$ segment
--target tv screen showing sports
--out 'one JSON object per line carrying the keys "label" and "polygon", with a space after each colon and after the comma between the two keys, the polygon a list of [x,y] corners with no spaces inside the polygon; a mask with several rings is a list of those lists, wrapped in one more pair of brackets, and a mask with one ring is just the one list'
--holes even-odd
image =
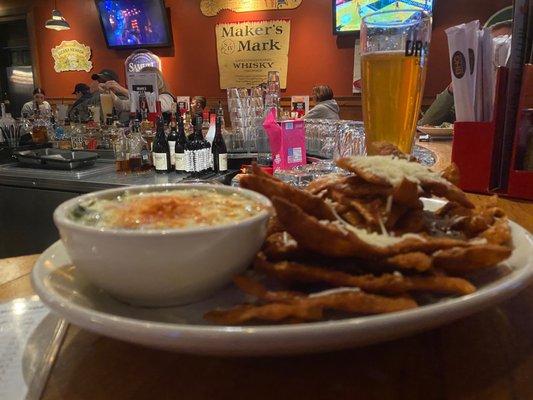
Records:
{"label": "tv screen showing sports", "polygon": [[334,34],[346,34],[359,32],[362,18],[366,15],[376,12],[381,11],[413,9],[413,8],[426,10],[431,14],[433,11],[433,5],[435,0],[333,0],[333,26]]}
{"label": "tv screen showing sports", "polygon": [[109,48],[138,48],[171,46],[171,38],[166,11],[164,5],[163,0],[95,0],[107,45]]}

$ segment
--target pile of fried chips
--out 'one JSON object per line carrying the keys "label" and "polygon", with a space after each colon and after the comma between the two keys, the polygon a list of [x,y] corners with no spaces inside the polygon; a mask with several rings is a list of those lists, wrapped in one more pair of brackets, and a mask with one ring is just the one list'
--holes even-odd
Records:
{"label": "pile of fried chips", "polygon": [[[496,207],[494,199],[477,209],[456,185],[458,171],[452,166],[438,174],[395,151],[378,156],[352,157],[337,160],[337,164],[345,173],[327,175],[310,183],[305,190],[295,188],[253,167],[253,173],[241,177],[241,186],[262,193],[273,201],[276,213],[270,223],[268,236],[249,273],[236,277],[233,282],[253,300],[228,310],[212,310],[204,318],[215,323],[231,325],[262,321],[288,323],[314,321],[351,315],[387,313],[418,307],[420,296],[458,296],[473,293],[477,289],[468,279],[469,274],[495,266],[510,256],[512,249],[510,228],[503,211]],[[443,197],[449,201],[436,212],[425,211],[420,197]]]}

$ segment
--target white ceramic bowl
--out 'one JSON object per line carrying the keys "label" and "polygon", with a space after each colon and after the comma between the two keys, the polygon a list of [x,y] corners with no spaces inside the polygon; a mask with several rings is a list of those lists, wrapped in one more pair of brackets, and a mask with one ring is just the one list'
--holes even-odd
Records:
{"label": "white ceramic bowl", "polygon": [[[190,303],[207,297],[231,281],[232,276],[245,270],[264,241],[271,204],[267,198],[253,191],[228,186],[200,184],[172,184],[168,185],[146,185],[106,190],[83,195],[63,203],[54,211],[54,221],[59,230],[61,238],[72,261],[91,282],[115,297],[130,304],[146,306],[166,306]],[[161,191],[190,188],[209,191],[214,190],[227,193],[239,193],[267,207],[254,216],[237,222],[209,227],[139,231],[90,227],[79,224],[67,217],[67,213],[80,203],[95,198],[113,198],[126,191],[131,193]]]}

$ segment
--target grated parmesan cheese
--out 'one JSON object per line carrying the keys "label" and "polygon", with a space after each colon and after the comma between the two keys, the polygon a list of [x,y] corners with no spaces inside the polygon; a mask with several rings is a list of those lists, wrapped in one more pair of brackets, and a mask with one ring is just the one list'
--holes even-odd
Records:
{"label": "grated parmesan cheese", "polygon": [[361,289],[357,287],[340,287],[336,288],[330,289],[315,293],[309,295],[310,298],[317,297],[348,292],[355,292],[353,293],[361,292]]}
{"label": "grated parmesan cheese", "polygon": [[362,169],[366,170],[388,181],[395,187],[401,184],[404,179],[408,179],[413,182],[419,184],[423,181],[435,181],[446,184],[449,183],[438,173],[434,172],[427,168],[416,162],[412,162],[389,155],[387,156],[354,156],[350,158],[350,164]]}
{"label": "grated parmesan cheese", "polygon": [[361,240],[371,245],[379,247],[387,247],[401,242],[406,239],[413,238],[422,241],[427,240],[417,234],[411,233],[404,234],[397,237],[389,235],[383,226],[384,233],[369,232],[364,229],[358,228],[352,225],[340,217],[333,206],[331,201],[326,200],[326,204],[328,204],[337,220],[332,222],[328,220],[320,220],[319,223],[323,225],[327,225],[332,224],[341,231],[345,235],[350,232],[357,236]]}

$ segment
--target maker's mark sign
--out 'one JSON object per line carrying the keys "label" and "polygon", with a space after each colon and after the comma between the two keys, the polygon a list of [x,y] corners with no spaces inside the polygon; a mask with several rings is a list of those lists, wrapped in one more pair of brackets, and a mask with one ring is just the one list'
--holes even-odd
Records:
{"label": "maker's mark sign", "polygon": [[231,87],[252,87],[267,81],[268,71],[279,71],[281,88],[286,88],[290,34],[290,21],[284,20],[271,20],[269,21],[262,21],[216,24],[216,34],[217,50],[220,78],[220,87],[224,89]]}

